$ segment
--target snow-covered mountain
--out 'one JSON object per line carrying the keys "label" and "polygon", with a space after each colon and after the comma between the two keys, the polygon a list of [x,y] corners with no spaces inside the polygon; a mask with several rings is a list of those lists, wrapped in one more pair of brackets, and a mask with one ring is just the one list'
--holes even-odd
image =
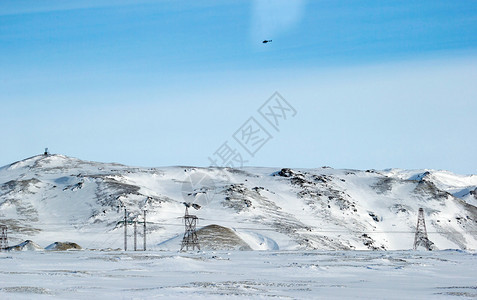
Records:
{"label": "snow-covered mountain", "polygon": [[[74,241],[84,248],[118,248],[123,246],[123,208],[117,208],[120,204],[127,207],[127,221],[138,220],[138,245],[142,245],[142,232],[143,210],[147,209],[147,244],[149,248],[178,250],[184,229],[182,217],[185,209],[183,202],[192,202],[200,205],[202,209],[189,211],[199,217],[199,227],[210,225],[205,232],[213,235],[211,228],[220,228],[222,237],[230,229],[253,250],[280,249],[410,249],[413,245],[418,209],[424,208],[429,238],[437,248],[477,249],[477,175],[458,175],[447,171],[394,169],[381,171],[338,170],[326,167],[314,169],[245,168],[241,169],[185,167],[147,168],[130,167],[118,164],[91,162],[60,155],[39,155],[0,168],[0,223],[8,226],[10,245],[28,239],[45,246],[59,240]],[[133,227],[131,223],[128,227],[129,245],[133,242]]]}

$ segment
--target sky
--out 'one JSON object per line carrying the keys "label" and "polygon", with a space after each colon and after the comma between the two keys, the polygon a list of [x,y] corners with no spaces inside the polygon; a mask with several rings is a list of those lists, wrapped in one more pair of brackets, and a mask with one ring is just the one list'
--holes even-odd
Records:
{"label": "sky", "polygon": [[307,1],[303,0],[209,1],[133,1],[1,0],[0,5],[0,166],[41,153],[47,146],[51,152],[89,160],[149,167],[180,165],[206,166],[217,165],[317,168],[323,166],[356,169],[444,169],[463,174],[477,174],[477,136],[477,1]]}

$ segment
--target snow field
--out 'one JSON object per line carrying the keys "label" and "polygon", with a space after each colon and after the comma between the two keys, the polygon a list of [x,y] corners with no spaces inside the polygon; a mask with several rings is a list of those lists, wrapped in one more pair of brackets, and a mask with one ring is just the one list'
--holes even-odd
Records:
{"label": "snow field", "polygon": [[183,299],[188,296],[197,299],[241,298],[254,299],[282,298],[287,299],[443,299],[450,296],[477,297],[477,281],[475,274],[477,263],[477,254],[472,252],[456,251],[417,252],[407,251],[374,252],[366,251],[246,251],[185,253],[156,251],[136,252],[71,251],[55,252],[41,252],[0,252],[0,298],[7,299],[94,299],[101,295],[101,299],[135,299],[150,298]]}

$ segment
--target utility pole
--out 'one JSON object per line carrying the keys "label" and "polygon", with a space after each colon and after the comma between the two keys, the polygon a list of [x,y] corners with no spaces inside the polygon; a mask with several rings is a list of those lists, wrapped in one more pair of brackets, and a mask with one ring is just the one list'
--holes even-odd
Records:
{"label": "utility pole", "polygon": [[124,211],[124,251],[127,251],[127,210],[125,206]]}
{"label": "utility pole", "polygon": [[143,235],[143,248],[145,252],[146,250],[146,210],[144,210],[144,219],[143,232],[144,230]]}
{"label": "utility pole", "polygon": [[7,230],[7,226],[3,225],[0,225],[1,232],[0,241],[0,251],[5,250],[8,248],[8,243]]}
{"label": "utility pole", "polygon": [[419,208],[418,215],[418,219],[417,223],[415,236],[413,248],[415,250],[417,250],[418,246],[423,246],[427,251],[431,250],[431,247],[433,243],[428,239],[426,227],[425,223],[424,214],[423,208]]}
{"label": "utility pole", "polygon": [[135,220],[134,223],[134,251],[137,251],[137,220]]}
{"label": "utility pole", "polygon": [[[134,244],[134,251],[137,251],[137,224],[142,222],[138,222],[139,215],[134,218],[134,221],[130,220],[128,221],[127,216],[127,209],[123,202],[120,199],[120,195],[117,199],[119,201],[118,210],[119,213],[120,209],[120,208],[124,207],[124,220],[117,223],[123,223],[124,225],[124,251],[127,251],[127,228],[128,222],[131,223],[133,224]],[[146,250],[146,209],[144,206],[144,212],[143,210],[144,215],[143,230],[144,235],[143,236],[144,239],[143,246],[145,252]],[[146,202],[147,204],[147,200],[146,198]]]}

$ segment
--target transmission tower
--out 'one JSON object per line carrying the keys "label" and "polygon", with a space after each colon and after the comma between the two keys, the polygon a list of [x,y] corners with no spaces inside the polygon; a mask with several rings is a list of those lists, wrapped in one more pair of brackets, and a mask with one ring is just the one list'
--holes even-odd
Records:
{"label": "transmission tower", "polygon": [[7,227],[8,226],[2,225],[0,225],[1,232],[0,241],[0,250],[6,250],[8,247]]}
{"label": "transmission tower", "polygon": [[201,207],[197,205],[193,205],[190,203],[184,203],[185,207],[186,206],[185,211],[184,219],[185,227],[185,231],[181,245],[180,251],[184,250],[189,251],[190,247],[193,251],[197,247],[198,250],[200,250],[200,247],[196,231],[196,227],[198,219],[197,215],[189,215],[188,208],[192,206],[196,209],[198,209]]}
{"label": "transmission tower", "polygon": [[413,249],[416,250],[419,246],[423,246],[427,251],[431,250],[431,246],[433,243],[428,239],[426,227],[425,223],[424,214],[423,208],[419,208],[418,217],[415,236]]}

